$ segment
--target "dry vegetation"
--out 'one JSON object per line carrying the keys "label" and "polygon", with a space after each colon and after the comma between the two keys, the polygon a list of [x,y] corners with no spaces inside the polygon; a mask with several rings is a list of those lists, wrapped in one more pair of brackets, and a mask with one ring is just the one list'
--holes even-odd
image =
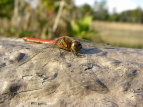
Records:
{"label": "dry vegetation", "polygon": [[119,46],[135,48],[143,48],[143,24],[137,24],[133,23],[135,24],[128,23],[124,23],[110,22],[96,21],[92,23],[92,28],[97,29],[99,32],[104,42],[108,43],[114,46]]}

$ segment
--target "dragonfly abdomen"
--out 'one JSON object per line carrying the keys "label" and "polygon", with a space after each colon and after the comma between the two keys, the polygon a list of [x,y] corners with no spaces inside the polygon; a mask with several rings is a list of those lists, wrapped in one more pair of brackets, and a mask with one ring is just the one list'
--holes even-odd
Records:
{"label": "dragonfly abdomen", "polygon": [[54,42],[56,40],[43,40],[34,38],[28,37],[27,37],[22,38],[26,41],[39,43],[45,43],[50,44],[50,42]]}

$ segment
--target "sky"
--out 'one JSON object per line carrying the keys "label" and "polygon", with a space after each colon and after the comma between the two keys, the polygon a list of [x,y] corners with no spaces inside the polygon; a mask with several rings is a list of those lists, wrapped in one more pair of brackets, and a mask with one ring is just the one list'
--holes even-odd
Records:
{"label": "sky", "polygon": [[[106,0],[107,2],[108,9],[110,13],[112,13],[114,8],[116,8],[116,12],[120,13],[125,10],[129,10],[134,9],[138,7],[141,7],[143,10],[143,0]],[[95,1],[100,1],[102,0],[74,0],[76,5],[79,6],[80,6],[86,3],[92,6],[93,6],[94,2]]]}

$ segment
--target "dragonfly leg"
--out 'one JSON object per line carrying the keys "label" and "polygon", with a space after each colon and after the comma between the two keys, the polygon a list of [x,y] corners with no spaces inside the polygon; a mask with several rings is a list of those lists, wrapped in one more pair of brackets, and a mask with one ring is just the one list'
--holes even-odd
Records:
{"label": "dragonfly leg", "polygon": [[64,55],[62,54],[65,53],[60,51],[63,49],[59,48],[60,53],[60,57],[64,58]]}
{"label": "dragonfly leg", "polygon": [[84,57],[85,57],[85,56],[81,54],[74,51],[71,52],[76,56],[81,58]]}

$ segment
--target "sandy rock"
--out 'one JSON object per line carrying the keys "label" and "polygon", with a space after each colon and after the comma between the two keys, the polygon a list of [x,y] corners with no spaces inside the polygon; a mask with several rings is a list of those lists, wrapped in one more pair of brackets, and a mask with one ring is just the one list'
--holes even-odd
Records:
{"label": "sandy rock", "polygon": [[86,41],[82,41],[83,49],[79,52],[79,56],[75,56],[72,52],[68,52],[66,51],[50,45],[25,42],[21,39],[11,38],[0,38],[0,102],[0,107],[143,107],[143,50],[139,49],[119,48],[115,47],[111,47]]}

